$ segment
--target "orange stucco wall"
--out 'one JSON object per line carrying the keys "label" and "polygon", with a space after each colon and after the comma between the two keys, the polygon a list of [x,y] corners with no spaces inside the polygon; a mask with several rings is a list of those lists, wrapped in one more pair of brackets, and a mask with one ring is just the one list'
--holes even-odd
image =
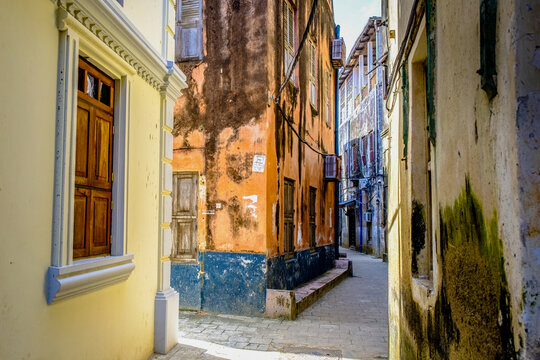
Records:
{"label": "orange stucco wall", "polygon": [[[295,179],[295,250],[309,249],[309,186],[317,188],[317,246],[333,243],[334,184],[323,181],[324,159],[301,143],[286,125],[271,98],[283,80],[281,28],[281,1],[269,1],[268,4],[254,4],[233,14],[220,7],[205,10],[204,59],[199,63],[178,63],[187,76],[189,87],[177,103],[176,110],[173,171],[196,171],[199,175],[198,243],[201,250],[268,253],[269,257],[283,252],[283,178]],[[319,115],[313,114],[309,100],[309,84],[304,73],[308,68],[308,54],[304,50],[296,69],[296,85],[288,86],[282,96],[282,102],[295,123],[295,127],[312,146],[328,153],[334,153],[334,86],[329,90],[330,116],[328,123],[322,119],[322,107]],[[312,36],[316,38],[318,57],[317,66],[321,75],[325,69],[331,76],[330,85],[334,83],[334,73],[330,63],[329,50],[334,28],[331,6],[325,1],[319,4],[320,10]],[[298,3],[297,15],[299,28],[304,28],[309,12],[307,5]],[[254,155],[264,155],[266,159],[264,172],[252,172]],[[319,103],[323,101],[322,77],[317,88]],[[247,25],[241,29],[238,25],[243,22]]]}

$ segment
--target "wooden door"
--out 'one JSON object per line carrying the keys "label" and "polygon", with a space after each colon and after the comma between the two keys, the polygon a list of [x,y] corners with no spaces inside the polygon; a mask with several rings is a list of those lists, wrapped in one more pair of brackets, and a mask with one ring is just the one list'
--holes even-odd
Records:
{"label": "wooden door", "polygon": [[173,238],[172,251],[172,257],[176,259],[196,259],[197,255],[197,221],[198,223],[197,209],[198,177],[196,173],[188,172],[178,172],[173,174],[173,193],[172,191],[173,203],[172,222],[171,226]]}
{"label": "wooden door", "polygon": [[112,166],[113,134],[113,97],[114,81],[81,58],[79,64],[79,77],[77,114],[74,210],[73,258],[110,254],[111,236],[112,183],[113,179]]}

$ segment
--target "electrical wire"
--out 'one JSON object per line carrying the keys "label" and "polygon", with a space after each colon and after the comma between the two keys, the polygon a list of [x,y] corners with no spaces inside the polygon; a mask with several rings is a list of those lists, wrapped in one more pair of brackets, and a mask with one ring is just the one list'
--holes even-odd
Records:
{"label": "electrical wire", "polygon": [[281,85],[275,97],[277,99],[285,87],[290,78],[299,59],[299,56],[302,50],[308,35],[311,24],[313,21],[315,13],[317,8],[318,0],[314,0],[311,9],[309,18],[300,43],[292,63],[287,71],[287,75],[284,81]]}
{"label": "electrical wire", "polygon": [[322,152],[315,148],[304,139],[302,137],[297,131],[294,127],[293,124],[284,112],[284,111],[279,102],[276,102],[276,106],[277,106],[279,111],[286,122],[296,136],[298,137],[299,141],[307,146],[312,150],[323,157],[333,155],[333,154],[326,153]]}
{"label": "electrical wire", "polygon": [[324,157],[329,156],[334,154],[325,153],[319,150],[314,147],[305,140],[297,131],[294,127],[292,121],[288,118],[280,104],[280,95],[287,84],[290,78],[299,59],[300,54],[304,46],[306,40],[317,9],[318,0],[314,0],[311,9],[309,18],[300,43],[295,55],[293,61],[288,69],[286,77],[284,81],[281,85],[277,93],[274,97],[274,101],[281,115],[298,139],[302,143],[318,154]]}

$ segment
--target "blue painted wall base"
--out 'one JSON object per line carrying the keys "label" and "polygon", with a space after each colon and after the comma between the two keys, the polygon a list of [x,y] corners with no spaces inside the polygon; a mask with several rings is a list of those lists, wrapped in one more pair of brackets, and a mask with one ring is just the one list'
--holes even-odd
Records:
{"label": "blue painted wall base", "polygon": [[275,256],[267,259],[267,288],[274,289],[291,290],[303,283],[312,279],[322,274],[335,266],[335,251],[334,244],[331,244],[323,246],[317,247],[313,253],[310,249],[298,251],[294,253],[294,257],[286,260],[284,255]]}
{"label": "blue painted wall base", "polygon": [[179,293],[181,309],[202,310],[213,312],[254,316],[264,316],[266,308],[266,288],[290,290],[305,282],[310,280],[335,266],[335,255],[334,244],[317,247],[313,253],[310,249],[295,252],[293,259],[285,260],[284,254],[268,258],[263,254],[218,252],[199,252],[197,263],[185,263],[173,262],[171,266],[171,286]]}
{"label": "blue painted wall base", "polygon": [[[171,286],[180,294],[180,308],[195,310],[204,310],[212,312],[257,316],[263,316],[265,312],[266,298],[266,254],[215,252],[199,252],[198,263],[173,263],[171,267]],[[199,273],[202,267],[203,272]]]}

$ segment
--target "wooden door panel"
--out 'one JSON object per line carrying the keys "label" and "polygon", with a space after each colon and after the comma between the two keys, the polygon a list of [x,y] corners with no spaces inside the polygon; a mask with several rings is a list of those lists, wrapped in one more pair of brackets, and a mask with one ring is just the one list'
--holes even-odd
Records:
{"label": "wooden door panel", "polygon": [[178,212],[183,213],[192,214],[192,204],[192,179],[183,177],[179,179],[179,191]]}
{"label": "wooden door panel", "polygon": [[196,232],[196,227],[193,221],[173,220],[173,228],[175,235],[175,244],[174,248],[175,252],[173,253],[176,257],[186,255],[193,255],[196,251],[196,243],[195,241],[196,237],[195,230]]}
{"label": "wooden door panel", "polygon": [[74,210],[74,224],[73,247],[73,257],[75,258],[84,256],[88,256],[88,242],[87,235],[89,227],[88,217],[89,213],[90,197],[91,190],[82,188],[75,187]]}
{"label": "wooden door panel", "polygon": [[197,216],[197,210],[196,202],[197,198],[197,178],[195,174],[175,174],[173,181],[173,189],[174,193],[173,200],[173,214],[180,216]]}
{"label": "wooden door panel", "polygon": [[111,193],[108,191],[92,190],[91,199],[91,224],[90,255],[94,255],[106,253],[110,251],[110,219],[111,197]]}
{"label": "wooden door panel", "polygon": [[95,151],[94,156],[95,160],[94,177],[93,181],[95,186],[105,189],[111,189],[111,178],[112,166],[111,168],[112,156],[112,117],[100,111],[96,111],[94,126]]}
{"label": "wooden door panel", "polygon": [[173,257],[179,259],[186,258],[191,259],[196,258],[197,250],[197,205],[198,181],[196,173],[175,173],[173,176],[173,220],[172,224],[173,242]]}
{"label": "wooden door panel", "polygon": [[[89,63],[79,57],[79,86],[77,106],[77,119],[75,175],[73,254],[73,258],[98,255],[110,255],[111,237],[112,154],[113,144],[113,103],[114,81]],[[88,80],[93,78],[94,84],[93,91],[88,91]]]}
{"label": "wooden door panel", "polygon": [[76,184],[88,185],[89,181],[88,177],[89,173],[89,160],[88,162],[89,147],[91,146],[90,133],[91,109],[86,103],[79,102],[77,107],[76,152],[75,170]]}

